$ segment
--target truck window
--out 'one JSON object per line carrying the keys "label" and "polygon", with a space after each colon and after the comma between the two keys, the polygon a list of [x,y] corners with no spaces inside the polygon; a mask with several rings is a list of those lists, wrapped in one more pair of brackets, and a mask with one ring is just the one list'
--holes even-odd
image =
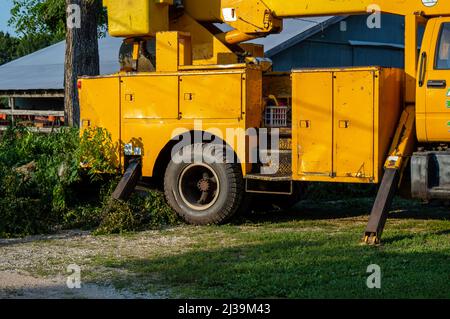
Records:
{"label": "truck window", "polygon": [[441,28],[440,35],[438,50],[436,56],[436,63],[435,68],[438,69],[450,69],[450,23],[444,23]]}

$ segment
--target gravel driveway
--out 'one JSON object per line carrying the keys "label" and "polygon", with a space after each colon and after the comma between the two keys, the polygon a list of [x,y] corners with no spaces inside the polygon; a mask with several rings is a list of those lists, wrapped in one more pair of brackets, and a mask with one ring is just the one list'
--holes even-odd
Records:
{"label": "gravel driveway", "polygon": [[[169,245],[177,241],[177,236],[159,236],[155,238],[156,232],[146,232],[133,236],[111,236],[103,237],[91,236],[89,232],[77,231],[66,231],[56,235],[27,237],[23,239],[0,239],[0,298],[27,298],[38,299],[71,298],[117,299],[130,298],[165,298],[165,291],[149,294],[135,293],[126,289],[116,290],[108,280],[112,271],[121,273],[122,269],[103,269],[91,261],[100,257],[117,256],[139,256],[153,250]],[[72,264],[78,265],[81,269],[81,289],[68,289],[67,280],[72,272],[68,272],[67,267]]]}

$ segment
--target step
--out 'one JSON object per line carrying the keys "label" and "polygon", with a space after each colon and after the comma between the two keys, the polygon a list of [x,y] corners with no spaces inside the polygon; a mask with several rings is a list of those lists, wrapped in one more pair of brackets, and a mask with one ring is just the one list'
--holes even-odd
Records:
{"label": "step", "polygon": [[257,174],[253,173],[251,174],[247,174],[245,177],[245,179],[252,180],[264,181],[269,182],[287,182],[292,181],[292,177],[290,174],[289,176],[285,175],[269,175]]}
{"label": "step", "polygon": [[450,187],[435,187],[430,189],[429,189],[428,193],[430,198],[433,199],[440,199],[445,200],[450,199]]}

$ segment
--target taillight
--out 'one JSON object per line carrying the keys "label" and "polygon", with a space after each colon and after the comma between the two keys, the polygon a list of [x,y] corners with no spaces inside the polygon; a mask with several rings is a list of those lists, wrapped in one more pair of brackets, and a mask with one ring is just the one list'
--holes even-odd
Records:
{"label": "taillight", "polygon": [[77,88],[80,90],[82,87],[82,82],[83,81],[79,80],[77,82]]}

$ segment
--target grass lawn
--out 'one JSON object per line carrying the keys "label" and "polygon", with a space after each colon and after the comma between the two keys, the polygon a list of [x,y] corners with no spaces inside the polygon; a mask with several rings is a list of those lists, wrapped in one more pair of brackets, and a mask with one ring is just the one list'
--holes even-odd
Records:
{"label": "grass lawn", "polygon": [[[132,288],[138,291],[166,291],[169,297],[208,298],[450,298],[450,212],[444,207],[396,200],[383,237],[383,246],[370,247],[360,244],[373,199],[356,199],[349,201],[327,202],[304,202],[288,213],[271,213],[242,217],[228,225],[219,227],[204,227],[182,226],[157,232],[144,239],[142,233],[126,235],[126,241],[133,244],[131,251],[119,253],[103,253],[90,261],[94,267],[102,267],[108,274],[107,278],[117,288]],[[367,289],[366,282],[368,276],[367,267],[372,264],[380,265],[382,273],[382,289]],[[173,243],[153,244],[162,238]],[[106,236],[112,240],[120,236]],[[99,275],[91,272],[92,279]]]}

